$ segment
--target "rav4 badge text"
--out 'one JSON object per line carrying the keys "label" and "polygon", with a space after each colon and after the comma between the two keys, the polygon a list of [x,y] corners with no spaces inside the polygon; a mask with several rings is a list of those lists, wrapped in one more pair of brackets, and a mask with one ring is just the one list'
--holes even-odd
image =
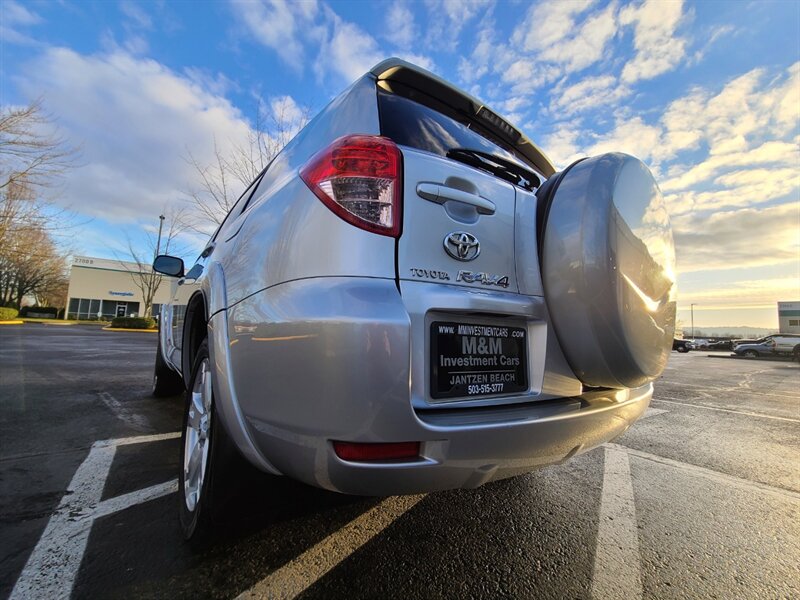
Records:
{"label": "rav4 badge text", "polygon": [[[509,277],[505,276],[495,275],[483,272],[476,272],[460,270],[455,281],[462,281],[466,283],[478,283],[484,285],[495,285],[504,288],[509,287]],[[448,281],[451,279],[449,274],[445,271],[414,268],[410,269],[412,277],[444,281]]]}

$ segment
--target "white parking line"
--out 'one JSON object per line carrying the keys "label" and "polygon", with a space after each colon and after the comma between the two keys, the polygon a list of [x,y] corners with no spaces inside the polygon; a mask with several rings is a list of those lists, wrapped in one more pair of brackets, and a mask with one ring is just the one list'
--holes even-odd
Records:
{"label": "white parking line", "polygon": [[150,429],[149,420],[115,398],[109,392],[99,392],[98,395],[105,405],[114,413],[116,417],[132,426],[135,429],[143,431]]}
{"label": "white parking line", "polygon": [[642,417],[643,419],[670,412],[664,409],[659,409],[651,407],[648,407]]}
{"label": "white parking line", "polygon": [[394,522],[426,496],[425,495],[389,497],[324,539],[238,596],[236,600],[258,598],[283,599],[289,600],[296,597]]}
{"label": "white parking line", "polygon": [[93,520],[87,517],[95,505],[100,501],[107,476],[116,451],[114,446],[92,447],[88,456],[77,470],[55,513],[51,517],[40,539],[28,560],[9,598],[13,600],[35,598],[56,598],[69,597],[85,550]]}
{"label": "white parking line", "polygon": [[640,566],[638,531],[633,492],[627,449],[606,445],[604,475],[594,567],[592,581],[592,597],[596,600],[611,599],[615,600],[640,599],[643,593]]}
{"label": "white parking line", "polygon": [[777,487],[722,473],[714,470],[652,454],[612,443],[607,443],[603,446],[608,450],[615,450],[627,453],[628,455],[647,460],[702,476],[720,483],[734,486],[748,491],[768,494],[786,500],[800,501],[800,493],[792,490]]}
{"label": "white parking line", "polygon": [[800,423],[800,419],[796,419],[788,417],[783,417],[751,412],[704,405],[681,401],[677,399],[668,399],[663,397],[653,398],[653,402],[659,402],[686,406],[701,409],[725,412],[760,418],[764,418],[789,422]]}
{"label": "white parking line", "polygon": [[69,598],[83,557],[94,520],[140,503],[149,501],[177,490],[177,481],[169,482],[100,502],[117,446],[172,439],[181,434],[171,433],[95,442],[86,458],[76,471],[58,507],[52,516],[20,575],[8,600],[19,600],[33,598]]}

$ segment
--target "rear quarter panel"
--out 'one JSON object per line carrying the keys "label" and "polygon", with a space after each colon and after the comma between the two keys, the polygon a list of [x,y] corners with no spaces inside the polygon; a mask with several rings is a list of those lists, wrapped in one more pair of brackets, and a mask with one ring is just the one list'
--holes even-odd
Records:
{"label": "rear quarter panel", "polygon": [[244,223],[231,244],[227,244],[224,255],[215,257],[223,266],[227,288],[228,307],[258,291],[280,283],[304,278],[326,276],[348,276],[394,278],[394,239],[365,232],[341,220],[318,200],[299,177],[299,169],[315,154],[340,137],[349,134],[380,134],[375,78],[369,75],[360,79],[334,100],[293,139],[269,167],[245,214]]}

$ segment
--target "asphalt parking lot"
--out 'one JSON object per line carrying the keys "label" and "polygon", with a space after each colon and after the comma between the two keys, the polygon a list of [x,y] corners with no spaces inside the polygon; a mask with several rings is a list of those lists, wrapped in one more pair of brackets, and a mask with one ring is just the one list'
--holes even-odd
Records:
{"label": "asphalt parking lot", "polygon": [[180,400],[148,397],[156,340],[153,334],[107,332],[91,326],[29,325],[0,327],[0,597],[130,598],[135,597],[467,598],[798,598],[800,592],[800,367],[796,363],[710,358],[708,352],[675,353],[656,387],[655,398],[645,418],[617,440],[561,465],[479,488],[411,497],[375,498],[349,497],[311,489],[242,468],[229,513],[215,537],[196,547],[183,542],[178,529],[175,486],[181,413]]}

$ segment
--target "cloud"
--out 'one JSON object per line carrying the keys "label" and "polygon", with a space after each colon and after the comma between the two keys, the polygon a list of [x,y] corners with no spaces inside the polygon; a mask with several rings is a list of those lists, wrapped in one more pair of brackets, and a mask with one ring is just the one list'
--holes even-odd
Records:
{"label": "cloud", "polygon": [[3,23],[10,26],[17,25],[27,26],[42,23],[42,18],[37,14],[33,12],[24,6],[13,0],[6,0],[3,4]]}
{"label": "cloud", "polygon": [[800,250],[800,202],[796,201],[762,209],[748,208],[727,212],[716,212],[702,218],[695,213],[673,218],[674,234],[680,272],[740,269],[767,265],[796,264]]}
{"label": "cloud", "polygon": [[512,37],[512,45],[533,53],[536,60],[558,65],[563,73],[580,71],[604,58],[607,45],[613,38],[617,30],[616,15],[616,3],[611,3],[603,10],[587,15],[581,24],[576,19],[590,6],[592,2],[545,2],[531,6],[524,20],[514,31]]}
{"label": "cloud", "polygon": [[765,170],[761,169],[742,170],[731,173],[716,180],[718,184],[725,185],[725,189],[719,189],[708,191],[683,191],[664,195],[671,216],[681,215],[693,212],[697,213],[764,204],[783,199],[800,189],[800,174],[795,168]]}
{"label": "cloud", "polygon": [[625,152],[645,161],[652,157],[653,151],[659,146],[662,132],[661,127],[646,124],[640,116],[630,118],[624,118],[618,119],[613,130],[606,134],[599,137],[589,148],[587,152],[590,156],[609,152]]}
{"label": "cloud", "polygon": [[129,18],[132,24],[140,28],[149,30],[153,28],[153,24],[152,19],[148,13],[144,11],[141,7],[129,1],[125,1],[120,4],[120,11]]}
{"label": "cloud", "polygon": [[759,307],[775,309],[776,298],[795,298],[800,288],[800,280],[796,277],[778,277],[754,280],[750,279],[729,281],[711,289],[704,287],[699,290],[681,291],[680,298],[684,305],[695,302],[702,304],[704,310],[715,309],[727,309],[747,307],[754,308]]}
{"label": "cloud", "polygon": [[559,169],[564,168],[579,158],[587,155],[582,151],[577,141],[581,134],[581,130],[578,124],[564,124],[562,123],[550,134],[544,138],[543,149],[554,164]]}
{"label": "cloud", "polygon": [[[309,62],[308,57],[314,56],[312,69],[320,81],[326,81],[331,73],[349,83],[361,76],[376,64],[391,55],[381,48],[376,38],[356,24],[342,18],[327,4],[315,2],[293,2],[286,0],[261,0],[257,2],[234,0],[233,6],[242,24],[259,43],[275,51],[280,58],[298,72],[302,72]],[[386,35],[402,47],[394,54],[428,69],[434,69],[434,62],[425,55],[407,50],[415,36],[413,22],[408,20],[409,15],[413,16],[404,4],[396,3],[390,8],[387,18],[401,20],[401,26],[387,27],[392,32]]]}
{"label": "cloud", "polygon": [[674,68],[684,58],[687,41],[676,34],[678,27],[684,19],[682,0],[666,2],[659,0],[648,0],[639,6],[629,5],[620,11],[619,19],[622,25],[632,25],[634,29],[634,47],[637,55],[624,66],[621,76],[623,82],[630,84],[640,80],[651,79]]}
{"label": "cloud", "polygon": [[462,56],[459,60],[457,71],[461,80],[467,84],[471,83],[481,78],[489,72],[489,65],[495,49],[494,34],[494,24],[491,22],[479,30],[473,43],[473,49],[469,58]]}
{"label": "cloud", "polygon": [[202,163],[212,162],[215,141],[222,151],[246,141],[250,128],[245,118],[227,99],[212,92],[196,80],[177,74],[156,61],[141,59],[125,53],[85,56],[65,48],[52,48],[28,65],[17,83],[29,97],[43,96],[48,110],[59,117],[59,126],[70,143],[81,146],[80,164],[68,174],[68,182],[59,201],[82,214],[115,222],[131,221],[146,215],[158,215],[165,205],[175,201],[185,191],[195,186],[197,175],[184,159],[190,151]]}
{"label": "cloud", "polygon": [[424,38],[430,47],[440,50],[445,49],[455,51],[458,46],[458,41],[461,31],[467,23],[477,16],[479,11],[491,5],[490,0],[425,0],[425,5],[427,9],[427,16],[428,28]]}
{"label": "cloud", "polygon": [[542,49],[539,55],[539,59],[563,65],[566,72],[572,72],[579,71],[601,60],[605,54],[605,49],[614,36],[617,30],[616,15],[616,6],[612,3],[605,10],[589,16],[577,29],[573,35],[564,38]]}
{"label": "cloud", "polygon": [[316,0],[309,0],[302,2],[295,2],[284,0],[234,0],[232,4],[243,25],[259,43],[275,51],[285,62],[296,70],[301,71],[305,62],[305,55],[303,37],[312,33],[310,29],[314,18],[318,13],[318,6]]}
{"label": "cloud", "polygon": [[416,38],[416,28],[414,15],[404,0],[395,0],[390,6],[386,14],[386,23],[384,37],[397,46],[406,49],[412,46]]}
{"label": "cloud", "polygon": [[332,25],[328,38],[321,45],[317,59],[316,67],[318,75],[323,76],[328,72],[335,72],[348,82],[354,81],[383,59],[387,58],[381,52],[375,39],[356,25],[343,19],[331,13]]}
{"label": "cloud", "polygon": [[38,41],[25,34],[20,32],[18,28],[23,28],[28,27],[42,23],[43,19],[36,13],[19,3],[13,0],[7,0],[3,2],[0,21],[0,45],[6,43],[27,46],[32,46],[39,45]]}
{"label": "cloud", "polygon": [[741,151],[724,154],[714,155],[684,171],[682,167],[676,167],[669,170],[669,178],[661,185],[665,191],[685,190],[707,181],[718,175],[722,171],[730,171],[736,168],[760,168],[766,165],[781,166],[797,165],[798,157],[798,145],[793,142],[771,141],[751,149],[746,148]]}
{"label": "cloud", "polygon": [[625,86],[619,84],[613,75],[601,75],[599,76],[582,78],[579,82],[566,86],[562,83],[556,86],[551,93],[552,100],[549,109],[552,115],[557,118],[594,109],[600,106],[614,104],[623,98],[631,94],[631,90]]}
{"label": "cloud", "polygon": [[[515,30],[512,37],[512,43],[528,51],[541,51],[557,44],[569,37],[576,27],[575,22],[576,16],[583,12],[592,4],[592,0],[582,0],[571,2],[543,2],[531,6],[524,20]],[[546,23],[547,27],[542,27],[542,23]]]}

